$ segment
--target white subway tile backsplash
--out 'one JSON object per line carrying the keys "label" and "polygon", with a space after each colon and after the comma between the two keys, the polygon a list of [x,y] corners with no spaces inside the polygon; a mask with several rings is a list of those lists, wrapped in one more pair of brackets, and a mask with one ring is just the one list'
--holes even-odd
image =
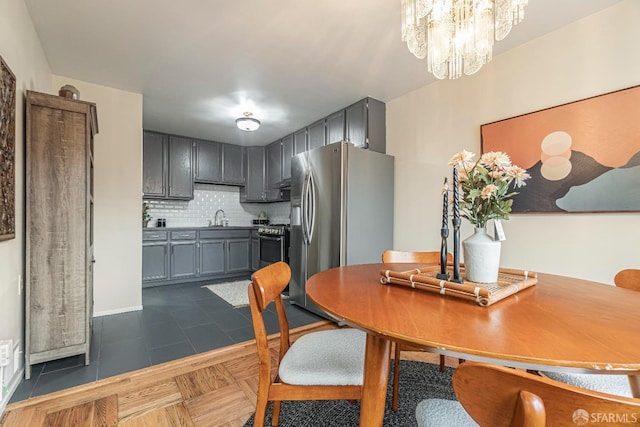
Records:
{"label": "white subway tile backsplash", "polygon": [[239,203],[239,187],[202,184],[195,184],[194,193],[194,199],[191,201],[149,200],[149,213],[152,218],[149,225],[153,227],[156,223],[156,219],[161,218],[166,219],[166,227],[201,227],[209,225],[209,220],[213,221],[215,213],[218,209],[223,209],[230,226],[246,226],[251,225],[251,220],[256,218],[264,210],[271,223],[289,223],[290,211],[290,202],[266,203]]}

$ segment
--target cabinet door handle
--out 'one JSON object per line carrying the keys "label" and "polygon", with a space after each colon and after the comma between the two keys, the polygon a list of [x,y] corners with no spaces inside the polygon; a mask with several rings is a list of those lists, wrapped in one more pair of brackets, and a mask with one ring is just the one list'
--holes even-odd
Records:
{"label": "cabinet door handle", "polygon": [[188,238],[192,236],[188,234],[183,234],[179,236],[182,237],[186,237]]}

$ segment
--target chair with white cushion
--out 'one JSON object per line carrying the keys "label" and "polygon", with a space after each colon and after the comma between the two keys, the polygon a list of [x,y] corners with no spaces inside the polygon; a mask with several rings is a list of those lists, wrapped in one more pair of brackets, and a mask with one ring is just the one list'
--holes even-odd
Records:
{"label": "chair with white cushion", "polygon": [[[254,426],[263,426],[268,402],[274,401],[272,425],[277,426],[279,422],[280,407],[283,400],[357,400],[361,399],[364,367],[364,355],[366,334],[359,330],[347,328],[315,332],[304,335],[291,344],[289,338],[289,326],[281,293],[290,281],[291,274],[289,266],[281,261],[256,271],[252,276],[252,282],[248,288],[250,307],[259,360],[259,378]],[[263,316],[263,312],[274,301],[280,330],[279,363],[275,364],[271,357]]]}
{"label": "chair with white cushion", "polygon": [[[382,255],[382,259],[383,263],[407,263],[430,264],[439,264],[441,255],[440,251],[415,252],[411,251],[385,250]],[[399,394],[400,356],[402,351],[425,351],[420,348],[412,346],[408,344],[395,343],[394,360],[393,394],[392,395],[392,410],[396,412],[398,408]],[[440,354],[440,371],[445,372],[445,356]],[[447,263],[453,262],[453,256],[449,252],[447,255]]]}
{"label": "chair with white cushion", "polygon": [[419,403],[416,409],[417,427],[483,426],[502,427],[533,427],[585,425],[591,421],[591,414],[627,414],[629,418],[640,411],[640,400],[621,397],[592,391],[559,382],[523,371],[485,363],[473,362],[465,362],[456,369],[453,378],[453,385],[458,401],[451,401],[440,399],[427,399]]}
{"label": "chair with white cushion", "polygon": [[[633,397],[632,387],[634,383],[632,378],[624,375],[590,374],[581,374],[561,373],[547,371],[539,373],[549,378],[587,389],[622,396]],[[638,291],[640,291],[640,269],[626,269],[618,272],[614,278],[614,282],[617,287]]]}

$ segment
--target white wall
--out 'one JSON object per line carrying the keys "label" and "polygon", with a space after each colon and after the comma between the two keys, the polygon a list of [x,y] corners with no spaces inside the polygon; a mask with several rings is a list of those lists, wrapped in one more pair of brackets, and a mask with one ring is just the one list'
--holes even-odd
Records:
{"label": "white wall", "polygon": [[[23,0],[2,0],[0,4],[0,54],[16,77],[17,93],[16,100],[15,167],[16,201],[15,199],[16,238],[8,241],[0,241],[0,340],[20,340],[20,346],[23,350],[23,292],[18,293],[18,275],[23,275],[25,238],[24,223],[24,107],[25,90],[49,91],[51,86],[51,74],[49,66]],[[19,373],[6,381],[10,388],[16,385],[20,378]],[[3,394],[4,398],[0,402],[0,414],[9,396]]]}
{"label": "white wall", "polygon": [[[439,231],[441,220],[441,189],[443,178],[451,173],[446,163],[451,156],[462,149],[480,153],[480,125],[502,119],[640,84],[640,27],[636,22],[640,14],[640,1],[627,0],[612,7],[496,57],[477,74],[450,81],[440,81],[393,100],[387,103],[387,152],[396,156],[394,248],[409,250],[431,250],[439,248]],[[625,268],[640,268],[640,256],[636,246],[640,238],[640,213],[612,213],[608,214],[538,214],[514,215],[504,223],[507,239],[503,244],[501,265],[535,271],[563,274],[611,284],[616,271]],[[461,236],[465,238],[473,232],[469,223],[464,220]]]}
{"label": "white wall", "polygon": [[94,254],[96,261],[94,265],[94,316],[142,309],[141,272],[142,148],[142,95],[84,82],[61,76],[53,76],[53,86],[56,91],[65,84],[71,84],[80,91],[80,99],[96,103],[99,128],[99,132],[95,139],[94,186],[95,213],[94,222]]}

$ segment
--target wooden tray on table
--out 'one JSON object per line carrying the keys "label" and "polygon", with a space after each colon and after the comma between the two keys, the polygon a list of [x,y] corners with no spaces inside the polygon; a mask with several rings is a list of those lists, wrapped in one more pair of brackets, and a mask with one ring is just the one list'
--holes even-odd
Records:
{"label": "wooden tray on table", "polygon": [[[503,268],[499,270],[497,283],[478,283],[465,280],[463,284],[435,278],[440,271],[439,265],[401,272],[386,270],[381,270],[380,283],[385,284],[398,285],[468,300],[473,301],[481,306],[486,307],[537,283],[537,273],[527,271]],[[449,276],[452,277],[453,267],[448,267]],[[463,265],[460,269],[463,278],[465,270]]]}

